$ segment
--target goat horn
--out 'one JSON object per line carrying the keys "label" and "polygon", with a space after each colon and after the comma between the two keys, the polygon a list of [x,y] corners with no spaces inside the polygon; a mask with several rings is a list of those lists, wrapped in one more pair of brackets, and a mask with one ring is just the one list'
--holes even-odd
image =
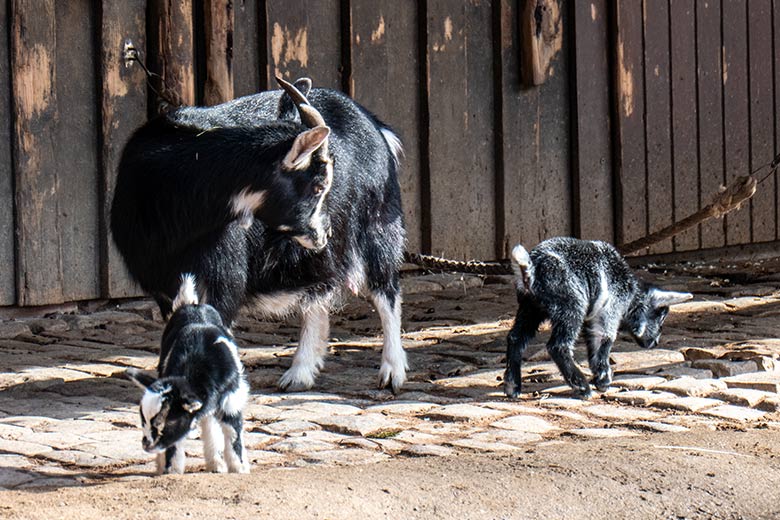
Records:
{"label": "goat horn", "polygon": [[310,104],[305,96],[292,84],[277,76],[276,80],[285,92],[290,96],[299,112],[303,124],[310,128],[314,128],[318,126],[326,126],[323,118],[319,112]]}

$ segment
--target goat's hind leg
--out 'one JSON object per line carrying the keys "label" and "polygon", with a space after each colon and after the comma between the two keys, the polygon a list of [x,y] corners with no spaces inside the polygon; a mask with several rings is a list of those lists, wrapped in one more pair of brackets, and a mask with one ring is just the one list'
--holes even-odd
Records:
{"label": "goat's hind leg", "polygon": [[504,391],[507,397],[516,398],[521,390],[521,376],[522,356],[529,342],[535,335],[544,317],[535,305],[528,298],[518,297],[519,306],[514,324],[507,337],[506,369],[504,376]]}
{"label": "goat's hind leg", "polygon": [[323,358],[327,345],[327,340],[329,332],[329,305],[326,300],[320,303],[306,306],[302,309],[302,324],[299,345],[295,353],[292,364],[279,381],[279,387],[284,390],[291,391],[309,390],[314,385],[316,377],[324,362]]}
{"label": "goat's hind leg", "polygon": [[401,300],[400,289],[383,291],[372,291],[371,299],[379,315],[382,324],[384,341],[383,340],[382,360],[379,375],[379,385],[381,389],[390,386],[394,394],[399,391],[406,379],[406,372],[408,368],[407,357],[401,341]]}

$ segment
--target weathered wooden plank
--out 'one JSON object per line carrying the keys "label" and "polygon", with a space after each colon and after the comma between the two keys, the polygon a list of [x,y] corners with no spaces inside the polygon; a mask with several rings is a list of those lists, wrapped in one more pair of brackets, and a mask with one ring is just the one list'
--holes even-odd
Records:
{"label": "weathered wooden plank", "polygon": [[[670,79],[669,72],[670,60],[669,37],[669,4],[664,1],[644,1],[645,28],[645,102],[647,191],[648,207],[648,232],[654,232],[674,222],[674,207],[671,147],[671,128]],[[673,245],[671,239],[659,243],[648,249],[651,254],[672,251]]]}
{"label": "weathered wooden plank", "polygon": [[[722,76],[724,103],[724,140],[726,183],[731,182],[734,178],[749,174],[750,160],[749,118],[750,110],[748,94],[747,3],[741,0],[722,0],[723,64]],[[751,227],[750,222],[750,205],[745,204],[742,208],[726,216],[726,239],[728,245],[749,243]]]}
{"label": "weathered wooden plank", "polygon": [[0,265],[5,266],[0,271],[0,305],[13,305],[16,300],[14,264],[15,260],[14,247],[14,207],[13,174],[11,155],[11,104],[10,97],[11,89],[9,67],[9,56],[8,39],[9,29],[8,6],[7,2],[0,2],[0,34],[3,38],[0,42]]}
{"label": "weathered wooden plank", "polygon": [[99,222],[100,206],[98,194],[98,153],[97,86],[95,65],[97,52],[95,48],[96,20],[95,11],[90,3],[74,2],[56,2],[56,42],[55,53],[57,74],[62,80],[56,82],[57,118],[53,136],[56,163],[52,172],[56,185],[56,215],[62,278],[62,291],[65,302],[99,297]]}
{"label": "weathered wooden plank", "polygon": [[400,177],[408,241],[407,246],[410,251],[420,251],[422,230],[420,180],[420,106],[418,85],[420,81],[417,14],[414,0],[354,0],[350,3],[352,24],[351,28],[352,62],[351,90],[355,99],[376,114],[400,135],[404,144],[404,156],[401,163]]}
{"label": "weathered wooden plank", "polygon": [[573,49],[574,62],[573,72],[576,85],[573,120],[573,175],[574,233],[581,238],[614,242],[613,196],[609,83],[610,79],[609,64],[609,2],[605,0],[593,0],[589,2],[574,2],[573,9],[574,44]]}
{"label": "weathered wooden plank", "polygon": [[125,67],[122,60],[122,52],[125,40],[130,39],[137,48],[143,50],[146,46],[145,0],[127,0],[123,2],[103,0],[100,23],[100,70],[101,166],[100,171],[101,217],[100,222],[101,296],[113,298],[142,295],[140,288],[130,279],[123,261],[114,244],[109,232],[110,211],[113,198],[117,169],[122,149],[132,132],[145,121],[147,101],[145,75],[138,65]]}
{"label": "weathered wooden plank", "polygon": [[[780,153],[780,123],[776,122],[780,120],[780,1],[773,0],[773,33],[774,37],[773,50],[775,96],[774,101],[775,133],[775,153]],[[776,206],[780,209],[780,180],[776,180],[777,190]],[[776,237],[780,239],[780,214],[778,214],[776,225]]]}
{"label": "weathered wooden plank", "polygon": [[234,20],[233,49],[233,72],[234,96],[239,97],[258,92],[262,89],[265,78],[261,78],[261,73],[265,77],[267,60],[264,49],[261,53],[260,41],[265,39],[265,27],[260,27],[260,15],[258,7],[258,0],[234,0],[233,4],[235,12]]}
{"label": "weathered wooden plank", "polygon": [[56,78],[56,54],[54,46],[56,39],[54,0],[35,2],[27,0],[14,0],[11,5],[11,56],[14,128],[14,154],[17,224],[17,254],[16,271],[18,304],[31,305],[63,301],[61,244],[58,229],[58,194],[59,180],[57,176],[56,146],[52,136],[56,135],[57,111],[55,82]]}
{"label": "weathered wooden plank", "polygon": [[[671,84],[672,127],[674,215],[676,220],[687,217],[697,211],[700,206],[699,176],[697,144],[698,138],[696,101],[697,103],[696,77],[696,38],[695,0],[670,0],[669,9],[671,52],[671,64],[670,68]],[[674,237],[674,248],[679,251],[698,249],[700,245],[699,228],[695,227]]]}
{"label": "weathered wooden plank", "polygon": [[617,42],[614,78],[616,82],[616,160],[617,181],[616,206],[616,241],[623,244],[647,235],[647,195],[645,153],[644,75],[642,3],[631,0],[618,0],[615,4],[615,15],[614,19]]}
{"label": "weathered wooden plank", "polygon": [[427,16],[430,96],[429,100],[430,146],[431,248],[433,253],[455,258],[493,258],[495,254],[495,197],[493,111],[491,3],[483,0],[464,2],[441,0],[429,0]]}
{"label": "weathered wooden plank", "polygon": [[[772,160],[774,153],[774,110],[773,71],[771,65],[773,57],[772,26],[772,0],[751,0],[748,4],[748,23],[750,126],[750,148],[751,170]],[[751,201],[751,220],[752,226],[751,243],[775,240],[777,215],[776,198],[776,176],[773,175],[762,182]]]}
{"label": "weathered wooden plank", "polygon": [[204,0],[203,4],[204,16],[204,26],[206,75],[204,85],[204,104],[209,106],[219,104],[234,98],[233,57],[234,16],[234,5],[232,0]]}
{"label": "weathered wooden plank", "polygon": [[[696,0],[696,48],[698,64],[698,123],[699,131],[698,140],[701,199],[702,204],[707,204],[725,181],[723,159],[723,86],[720,0]],[[701,246],[706,249],[725,246],[725,219],[713,219],[701,224]]]}
{"label": "weathered wooden plank", "polygon": [[569,64],[568,39],[565,34],[568,13],[561,2],[554,3],[559,48],[543,85],[531,88],[523,88],[521,78],[517,19],[523,2],[503,0],[501,4],[500,23],[501,36],[495,40],[501,44],[502,110],[502,150],[504,161],[504,238],[502,246],[505,256],[513,244],[522,243],[529,247],[548,237],[572,234],[572,183],[570,169],[570,155]]}
{"label": "weathered wooden plank", "polygon": [[194,105],[196,101],[194,49],[194,23],[193,0],[149,0],[149,7],[147,11],[152,21],[148,26],[147,45],[151,63],[155,69],[165,80],[165,85],[161,87],[168,98],[177,105]]}
{"label": "weathered wooden plank", "polygon": [[[266,0],[266,16],[268,27],[268,56],[269,78],[279,75],[287,79],[296,79],[305,75],[311,78],[314,86],[341,89],[342,84],[340,71],[341,59],[340,4],[339,0],[321,0],[314,2],[303,0]],[[276,82],[271,81],[273,88]]]}

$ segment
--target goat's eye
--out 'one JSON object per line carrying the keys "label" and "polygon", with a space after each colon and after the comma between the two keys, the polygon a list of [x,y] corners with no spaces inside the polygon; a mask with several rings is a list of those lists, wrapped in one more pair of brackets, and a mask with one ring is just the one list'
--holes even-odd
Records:
{"label": "goat's eye", "polygon": [[315,184],[313,187],[313,191],[315,195],[319,195],[325,190],[325,186],[321,184]]}

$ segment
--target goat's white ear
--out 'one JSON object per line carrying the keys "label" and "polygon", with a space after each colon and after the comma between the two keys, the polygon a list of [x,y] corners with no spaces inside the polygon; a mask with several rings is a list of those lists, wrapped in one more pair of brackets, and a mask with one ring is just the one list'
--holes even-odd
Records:
{"label": "goat's white ear", "polygon": [[283,160],[283,167],[288,170],[301,170],[307,168],[310,163],[312,154],[318,149],[326,144],[330,132],[330,128],[326,126],[319,126],[301,133],[296,138],[290,150]]}
{"label": "goat's white ear", "polygon": [[667,291],[655,288],[653,288],[650,295],[653,306],[657,308],[682,303],[693,298],[693,294],[684,292]]}
{"label": "goat's white ear", "polygon": [[201,409],[203,405],[202,401],[196,400],[186,402],[182,405],[183,409],[189,413],[193,413]]}
{"label": "goat's white ear", "polygon": [[128,368],[125,372],[126,377],[142,389],[146,390],[150,386],[156,381],[156,378],[135,368]]}

